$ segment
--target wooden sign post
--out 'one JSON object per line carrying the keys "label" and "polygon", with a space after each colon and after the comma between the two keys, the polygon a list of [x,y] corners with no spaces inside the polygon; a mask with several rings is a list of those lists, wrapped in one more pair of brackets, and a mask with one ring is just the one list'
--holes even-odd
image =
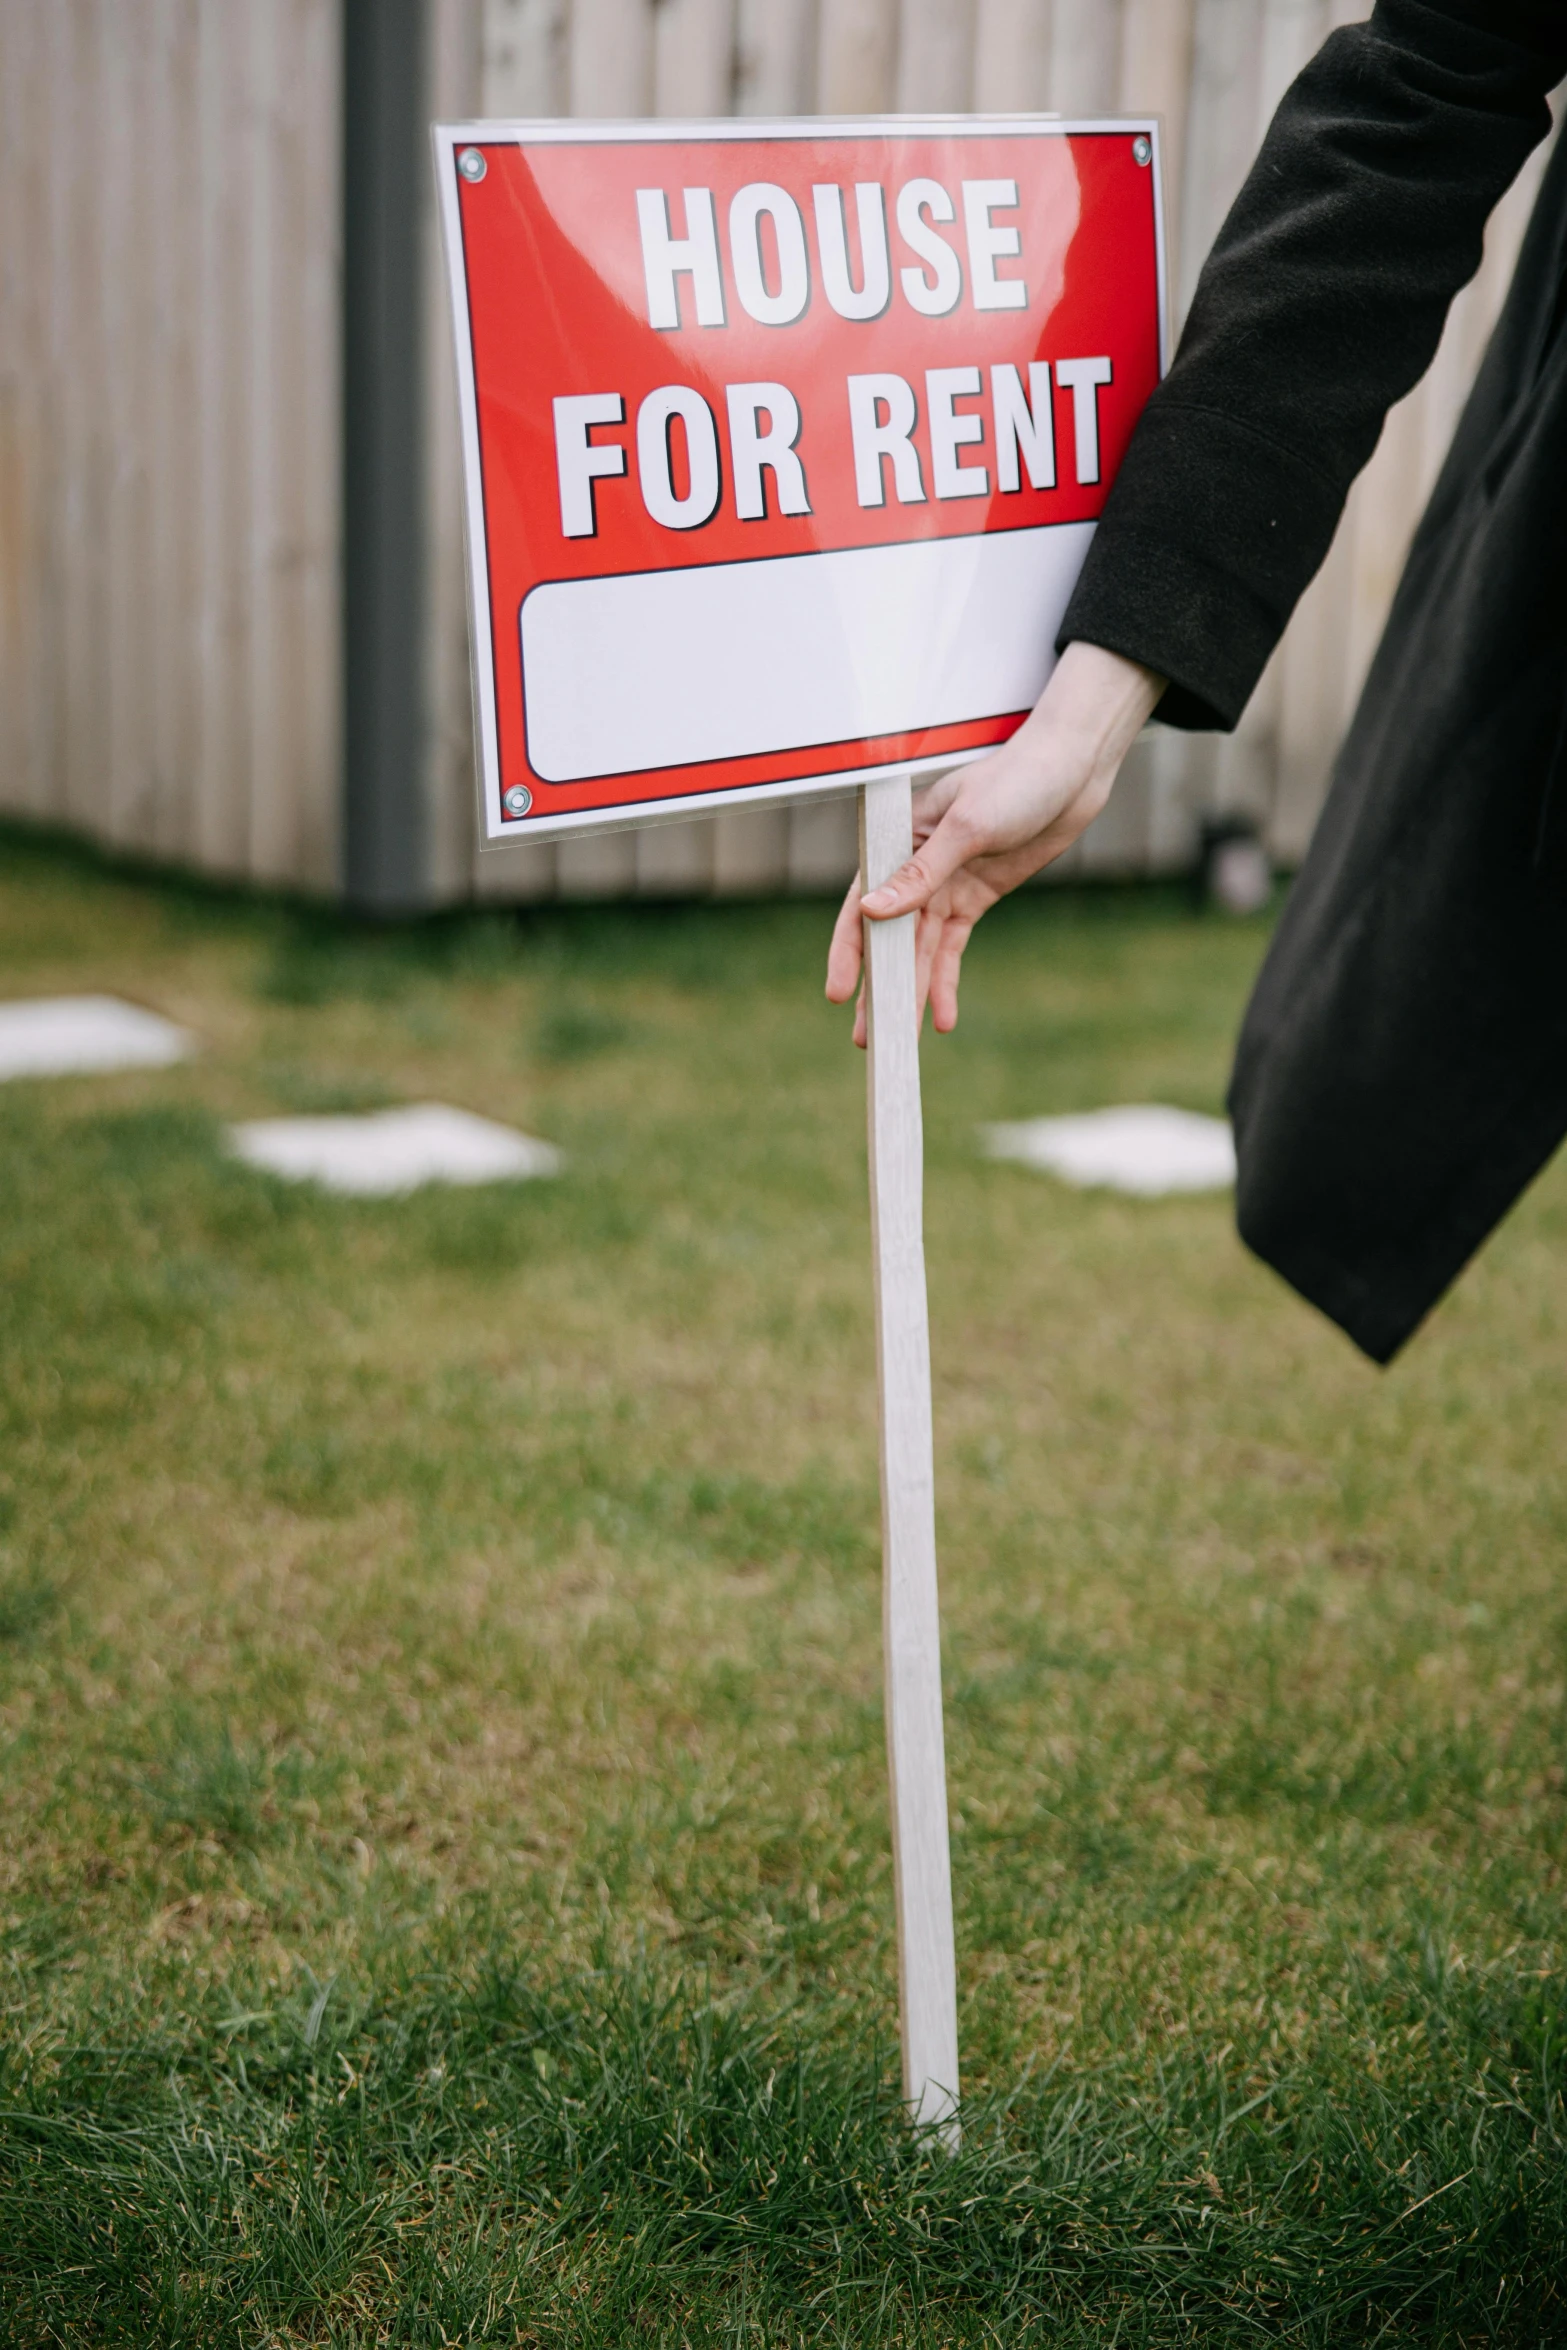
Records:
{"label": "wooden sign post", "polygon": [[[903,2090],[915,2119],[955,2143],[958,2066],[955,1960],[941,1687],[929,1339],[923,1237],[923,1155],[915,965],[915,915],[865,922],[868,1134],[879,1408],[883,1552],[884,1679],[898,1941]],[[912,786],[906,775],[865,784],[860,793],[861,876],[867,890],[890,878],[912,852]]]}
{"label": "wooden sign post", "polygon": [[[1057,628],[1128,437],[1163,364],[1163,260],[1154,123],[897,117],[878,121],[548,122],[439,125],[433,137],[454,327],[464,466],[481,840],[494,848],[860,789],[862,872],[873,886],[911,851],[911,777],[969,759],[1010,735],[1048,680]],[[886,1676],[905,2094],[916,2121],[955,2138],[958,2082],[954,1952],[940,1682],[913,918],[867,926],[870,1151],[881,1428]]]}

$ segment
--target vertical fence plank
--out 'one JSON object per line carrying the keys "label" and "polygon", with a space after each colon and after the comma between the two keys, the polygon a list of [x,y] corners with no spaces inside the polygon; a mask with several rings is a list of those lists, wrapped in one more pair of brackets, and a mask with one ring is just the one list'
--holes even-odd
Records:
{"label": "vertical fence plank", "polygon": [[[74,608],[77,589],[75,547],[80,532],[81,478],[72,468],[80,437],[78,414],[81,386],[73,380],[77,338],[75,315],[80,300],[77,231],[69,165],[62,140],[45,135],[42,141],[43,198],[50,236],[43,258],[48,275],[48,363],[37,413],[40,447],[47,445],[48,512],[45,524],[50,574],[54,665],[47,692],[52,813],[59,819],[89,824],[91,811],[76,804],[74,697],[70,690],[75,650]],[[68,99],[85,136],[90,124],[90,94],[78,81],[76,12],[58,8],[48,12],[49,70],[47,83],[56,109]]]}
{"label": "vertical fence plank", "polygon": [[899,29],[896,89],[896,103],[899,111],[968,111],[973,102],[974,66],[975,0],[903,0]]}
{"label": "vertical fence plank", "polygon": [[484,0],[481,27],[479,111],[488,116],[525,119],[559,114],[566,110],[566,0]]}
{"label": "vertical fence plank", "polygon": [[712,817],[692,818],[650,825],[627,836],[633,841],[637,895],[652,898],[680,898],[711,895],[714,883],[716,819]]}
{"label": "vertical fence plank", "polygon": [[[57,403],[61,668],[56,690],[62,816],[96,826],[100,810],[81,788],[81,778],[92,773],[96,746],[89,685],[82,674],[93,642],[88,575],[93,556],[86,540],[101,539],[101,519],[96,510],[89,400],[94,364],[102,359],[94,347],[96,268],[83,191],[63,141],[51,141],[51,202],[56,221],[55,265],[58,270],[54,386]],[[58,36],[55,88],[70,92],[82,139],[91,141],[98,129],[98,78],[92,63],[92,26],[86,0],[69,0],[52,12]]]}
{"label": "vertical fence plank", "polygon": [[243,237],[245,125],[233,103],[245,73],[244,24],[218,0],[203,0],[200,21],[201,269],[198,452],[201,535],[201,612],[198,690],[201,702],[198,855],[203,866],[221,873],[242,873],[246,779],[239,682],[244,672],[244,598],[235,585],[236,550],[243,547],[247,517],[240,496],[248,428],[245,393],[248,346],[241,301],[247,258]]}
{"label": "vertical fence plank", "polygon": [[787,838],[787,887],[795,894],[828,894],[845,889],[857,866],[857,815],[853,797],[835,797],[801,803],[790,809]]}
{"label": "vertical fence plank", "polygon": [[844,890],[858,868],[858,818],[855,798],[849,796],[809,800],[790,809],[787,854],[788,889],[795,894],[814,895]]}
{"label": "vertical fence plank", "polygon": [[[31,697],[37,779],[23,790],[13,776],[0,777],[11,804],[62,821],[67,815],[62,681],[66,673],[66,504],[63,486],[64,404],[61,377],[68,270],[63,178],[49,126],[65,84],[69,21],[62,10],[28,11],[25,0],[15,0],[10,38],[19,39],[21,19],[28,18],[29,47],[21,53],[36,77],[25,86],[46,92],[45,104],[31,108],[25,136],[38,237],[34,252],[39,282],[21,312],[35,326],[36,342],[6,343],[6,354],[23,367],[21,452],[29,514],[31,573],[24,578],[19,640],[23,658],[41,664]],[[24,368],[28,349],[37,352],[37,368]],[[7,239],[11,256],[20,259],[21,247]]]}
{"label": "vertical fence plank", "polygon": [[[1256,142],[1260,140],[1286,90],[1321,45],[1331,27],[1329,12],[1323,0],[1261,0],[1257,103]],[[1363,6],[1353,13],[1365,14]]]}
{"label": "vertical fence plank", "polygon": [[[247,566],[248,671],[245,696],[248,741],[245,868],[271,881],[283,877],[291,812],[286,760],[280,754],[280,729],[273,699],[282,663],[277,602],[273,590],[278,551],[279,458],[276,406],[281,386],[258,362],[280,329],[274,290],[278,266],[278,161],[274,142],[284,74],[283,21],[287,0],[253,0],[248,10],[250,41],[247,79],[248,199],[246,207],[249,376]],[[297,353],[285,345],[287,358],[297,364]]]}
{"label": "vertical fence plank", "polygon": [[149,846],[160,856],[178,857],[189,835],[197,773],[191,694],[185,688],[194,657],[192,639],[195,527],[194,482],[186,457],[194,403],[193,340],[198,227],[193,146],[195,49],[193,0],[151,0],[147,37],[153,84],[146,138],[153,222],[152,357],[154,386],[147,458],[152,488],[147,592],[157,618],[150,636],[150,753],[154,787]]}
{"label": "vertical fence plank", "polygon": [[824,114],[868,114],[888,111],[895,101],[898,24],[896,0],[819,0],[817,70],[817,109]]}
{"label": "vertical fence plank", "polygon": [[110,381],[102,332],[100,217],[89,174],[80,168],[79,152],[99,153],[102,128],[100,13],[88,0],[71,0],[59,13],[66,30],[65,83],[78,101],[76,155],[57,139],[57,188],[67,230],[61,244],[69,297],[62,310],[62,361],[58,382],[61,405],[62,470],[68,517],[65,550],[66,691],[62,694],[66,814],[103,830],[107,746],[101,656],[106,618],[101,582],[107,523],[105,492],[108,420],[102,413],[95,387]]}
{"label": "vertical fence plank", "polygon": [[312,34],[336,32],[335,15],[318,0],[253,0],[249,114],[252,128],[250,234],[250,730],[247,871],[269,882],[331,882],[337,868],[337,761],[315,760],[312,747],[336,716],[335,676],[339,658],[336,600],[321,593],[336,571],[336,533],[329,526],[321,543],[322,495],[335,489],[339,386],[334,335],[322,311],[333,241],[313,250],[311,227],[336,218],[337,173],[318,169],[323,149],[335,149],[338,42]]}
{"label": "vertical fence plank", "polygon": [[23,52],[11,0],[0,0],[0,217],[11,224],[10,236],[0,241],[0,774],[25,772],[30,763],[24,726],[21,682],[25,669],[19,637],[27,554],[22,483],[24,479],[22,390],[13,355],[22,326],[22,295],[15,248],[27,222],[25,131],[17,113],[13,77]]}
{"label": "vertical fence plank", "polygon": [[104,788],[108,837],[120,848],[145,848],[148,785],[146,732],[147,618],[153,606],[145,573],[147,550],[146,473],[150,370],[148,276],[153,263],[152,226],[146,215],[146,173],[141,167],[147,97],[147,50],[144,0],[102,9],[95,32],[107,94],[101,146],[76,158],[89,204],[98,214],[105,380],[114,386],[113,411],[94,418],[104,438],[103,677],[106,705]]}
{"label": "vertical fence plank", "polygon": [[[38,429],[37,383],[48,333],[43,273],[29,258],[47,250],[48,229],[38,131],[48,112],[38,97],[48,89],[44,18],[24,0],[0,0],[0,217],[10,225],[0,244],[0,789],[16,807],[35,812],[46,805],[46,760],[38,689],[45,672],[47,569],[40,525],[42,437]],[[37,355],[31,380],[21,358],[29,350]]]}
{"label": "vertical fence plank", "polygon": [[24,657],[20,640],[24,577],[30,554],[23,488],[25,428],[21,379],[13,358],[23,326],[24,294],[17,263],[16,245],[28,227],[27,169],[30,159],[16,101],[14,79],[8,82],[4,61],[9,60],[13,77],[21,58],[24,41],[11,0],[0,0],[0,216],[13,224],[9,237],[0,241],[0,773],[27,774],[31,765],[23,702]]}
{"label": "vertical fence plank", "polygon": [[1091,116],[1112,112],[1116,103],[1120,64],[1121,18],[1120,0],[1054,0],[1051,28],[1050,108],[1066,116]]}
{"label": "vertical fence plank", "polygon": [[299,757],[306,789],[300,817],[298,879],[327,888],[336,882],[342,859],[341,767],[343,646],[341,597],[342,539],[339,493],[342,474],[341,181],[342,45],[336,0],[309,0],[300,43],[300,93],[306,98],[293,133],[298,191],[293,217],[293,284],[300,309],[303,356],[301,387],[309,387],[298,416],[292,542],[298,548],[293,615],[295,642],[309,648],[303,665]]}
{"label": "vertical fence plank", "polygon": [[654,113],[667,119],[696,119],[724,116],[732,112],[735,92],[735,0],[660,0],[654,14]]}
{"label": "vertical fence plank", "polygon": [[739,0],[736,31],[735,112],[744,115],[781,116],[809,112],[814,105],[816,12],[812,0]]}
{"label": "vertical fence plank", "polygon": [[572,0],[568,40],[568,111],[582,117],[629,118],[650,113],[653,93],[653,12],[650,0]]}
{"label": "vertical fence plank", "polygon": [[1244,178],[1256,147],[1262,15],[1254,0],[1197,0],[1193,30],[1192,77],[1187,116],[1187,159],[1181,206],[1181,276],[1178,282],[1177,317],[1184,319],[1200,267]]}
{"label": "vertical fence plank", "polygon": [[[16,0],[17,18],[30,17],[32,67],[38,79],[26,85],[47,93],[44,106],[32,108],[27,135],[39,237],[35,252],[39,283],[30,312],[36,323],[38,342],[6,346],[19,359],[31,347],[39,354],[24,393],[25,439],[22,447],[30,499],[35,576],[24,582],[23,644],[27,657],[46,665],[35,684],[33,703],[38,779],[20,803],[32,812],[65,819],[68,809],[63,682],[67,674],[66,575],[68,523],[64,485],[64,398],[61,378],[70,277],[68,262],[69,230],[58,142],[48,134],[66,88],[71,26],[64,10],[28,11],[27,0]],[[0,777],[0,785],[15,788],[13,779]]]}
{"label": "vertical fence plank", "polygon": [[340,871],[341,604],[337,589],[343,549],[337,503],[341,468],[340,237],[342,206],[339,141],[342,48],[337,9],[331,0],[273,0],[265,114],[258,128],[268,211],[256,252],[254,306],[258,355],[265,354],[253,429],[258,446],[256,531],[263,553],[257,576],[256,665],[268,711],[255,747],[252,869],[275,880],[328,888]]}
{"label": "vertical fence plank", "polygon": [[1123,0],[1119,106],[1125,113],[1158,115],[1161,125],[1161,155],[1166,253],[1167,299],[1171,304],[1179,273],[1178,234],[1188,98],[1192,56],[1194,0]]}
{"label": "vertical fence plank", "polygon": [[1045,111],[1050,109],[1051,0],[977,0],[974,35],[973,104],[980,112]]}
{"label": "vertical fence plank", "polygon": [[720,813],[713,821],[712,888],[715,896],[752,896],[782,893],[789,883],[790,810],[759,805]]}

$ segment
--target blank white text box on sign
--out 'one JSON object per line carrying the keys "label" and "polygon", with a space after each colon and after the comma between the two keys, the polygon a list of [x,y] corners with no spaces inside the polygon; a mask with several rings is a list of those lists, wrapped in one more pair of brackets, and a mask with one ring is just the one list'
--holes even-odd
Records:
{"label": "blank white text box on sign", "polygon": [[736,563],[545,583],[527,595],[520,618],[529,763],[542,779],[558,783],[900,733],[1031,708],[1054,665],[1054,639],[1095,524],[1084,522]]}

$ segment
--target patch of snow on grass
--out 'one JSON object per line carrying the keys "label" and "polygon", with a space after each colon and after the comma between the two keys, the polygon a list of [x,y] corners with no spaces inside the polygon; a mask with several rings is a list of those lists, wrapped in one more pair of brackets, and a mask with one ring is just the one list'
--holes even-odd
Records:
{"label": "patch of snow on grass", "polygon": [[92,995],[0,1002],[0,1079],[105,1072],[134,1067],[166,1066],[188,1057],[196,1042],[187,1031],[149,1011],[109,996]]}
{"label": "patch of snow on grass", "polygon": [[229,1130],[232,1149],[248,1163],[294,1181],[312,1181],[333,1192],[362,1196],[393,1196],[433,1182],[470,1185],[555,1175],[563,1165],[561,1154],[548,1144],[497,1123],[445,1105],[425,1104],[364,1115],[281,1118],[244,1123]]}
{"label": "patch of snow on grass", "polygon": [[1232,1133],[1227,1121],[1159,1105],[1115,1107],[1087,1114],[991,1125],[981,1129],[985,1150],[994,1157],[1018,1161],[1081,1187],[1106,1187],[1144,1196],[1223,1189],[1235,1183],[1236,1165]]}

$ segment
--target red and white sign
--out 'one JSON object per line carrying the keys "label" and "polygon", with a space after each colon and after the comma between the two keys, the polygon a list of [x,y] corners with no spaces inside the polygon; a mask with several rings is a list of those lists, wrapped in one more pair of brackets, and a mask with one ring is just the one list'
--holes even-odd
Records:
{"label": "red and white sign", "polygon": [[949,766],[1007,737],[1043,689],[1062,612],[1134,422],[1161,373],[1164,305],[1156,124],[899,118],[895,123],[473,124],[435,132],[459,365],[485,834],[493,842],[834,790],[878,774]]}

